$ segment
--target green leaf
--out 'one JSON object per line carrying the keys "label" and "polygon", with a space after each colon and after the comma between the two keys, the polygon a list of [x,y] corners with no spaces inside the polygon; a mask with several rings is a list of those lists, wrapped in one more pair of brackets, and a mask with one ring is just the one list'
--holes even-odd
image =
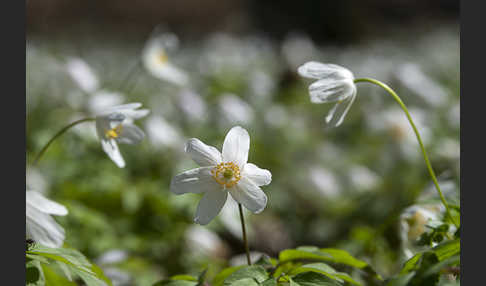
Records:
{"label": "green leaf", "polygon": [[233,285],[233,283],[239,280],[250,278],[254,279],[256,282],[261,283],[269,278],[267,273],[265,269],[261,266],[255,265],[251,265],[253,266],[245,266],[237,270],[230,275],[224,280],[224,284],[222,285]]}
{"label": "green leaf", "polygon": [[281,264],[289,261],[296,260],[316,260],[325,262],[329,262],[347,265],[353,267],[361,269],[367,272],[378,279],[382,280],[381,276],[369,265],[364,261],[358,259],[354,257],[346,251],[344,250],[329,248],[324,248],[320,249],[316,247],[308,246],[303,247],[299,247],[295,249],[289,249],[282,251],[279,255],[279,259]]}
{"label": "green leaf", "polygon": [[222,286],[224,282],[224,280],[234,272],[246,266],[243,265],[241,266],[240,266],[231,267],[224,269],[215,276],[213,280],[213,285],[216,286]]}
{"label": "green leaf", "polygon": [[261,285],[252,278],[245,278],[243,279],[242,279],[235,281],[227,285],[234,286],[257,286]]}
{"label": "green leaf", "polygon": [[456,239],[454,240],[447,241],[438,245],[432,249],[437,256],[440,262],[452,256],[460,253],[460,239]]}
{"label": "green leaf", "polygon": [[178,280],[162,280],[164,281],[160,281],[152,285],[155,286],[196,286],[197,284],[198,283],[194,281]]}
{"label": "green leaf", "polygon": [[197,283],[198,279],[190,275],[182,274],[184,275],[175,275],[171,277],[170,276],[170,280],[179,280],[192,281],[196,281]]}
{"label": "green leaf", "polygon": [[339,282],[343,282],[345,281],[357,285],[362,285],[353,279],[346,273],[337,271],[330,266],[324,263],[313,263],[311,264],[307,264],[292,270],[290,275],[294,275],[305,272],[310,272],[308,271],[319,273],[324,275]]}
{"label": "green leaf", "polygon": [[279,259],[280,263],[281,263],[293,260],[319,260],[328,261],[332,259],[332,256],[326,253],[322,253],[317,247],[300,247],[296,249],[291,249],[283,250],[279,255]]}
{"label": "green leaf", "polygon": [[44,258],[44,260],[49,259],[56,261],[61,266],[61,270],[66,273],[66,277],[71,278],[69,272],[78,276],[89,286],[101,286],[112,285],[108,278],[103,273],[101,269],[95,265],[91,264],[80,252],[74,249],[64,248],[51,248],[38,244],[34,244],[25,254],[35,257],[39,256]]}
{"label": "green leaf", "polygon": [[426,253],[434,253],[439,261],[443,261],[451,257],[460,253],[460,239],[454,239],[456,240],[451,240],[443,242],[430,250],[418,253],[407,261],[405,263],[400,272],[400,274],[405,274],[411,271],[418,269],[420,265],[422,256]]}
{"label": "green leaf", "polygon": [[51,286],[77,286],[77,284],[76,283],[71,281],[55,272],[55,271],[46,265],[43,265],[43,269],[45,276],[46,281],[46,285]]}
{"label": "green leaf", "polygon": [[273,279],[272,277],[259,284],[262,286],[277,286],[277,283],[274,277]]}
{"label": "green leaf", "polygon": [[290,286],[338,286],[343,285],[338,282],[324,275],[318,273],[312,272],[306,272],[304,273],[298,274],[298,275],[290,279]]}
{"label": "green leaf", "polygon": [[402,274],[387,281],[386,286],[406,286],[415,274],[415,272],[409,272],[411,273],[403,274]]}
{"label": "green leaf", "polygon": [[41,286],[45,285],[45,278],[40,261],[36,260],[32,260],[28,259],[30,260],[26,263],[26,285],[31,286]]}

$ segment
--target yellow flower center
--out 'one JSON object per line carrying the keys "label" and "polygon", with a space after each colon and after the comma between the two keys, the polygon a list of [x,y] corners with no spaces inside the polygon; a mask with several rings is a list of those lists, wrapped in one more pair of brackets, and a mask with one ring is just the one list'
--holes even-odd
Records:
{"label": "yellow flower center", "polygon": [[232,187],[237,184],[237,182],[241,179],[240,170],[238,166],[232,162],[227,162],[225,163],[221,163],[214,167],[211,171],[212,176],[216,182],[225,187],[228,188]]}
{"label": "yellow flower center", "polygon": [[105,134],[106,138],[110,139],[114,139],[119,137],[123,129],[122,124],[119,124],[119,125],[111,129],[105,131]]}
{"label": "yellow flower center", "polygon": [[168,58],[166,54],[162,49],[158,54],[158,57],[157,58],[160,64],[164,64],[168,62]]}

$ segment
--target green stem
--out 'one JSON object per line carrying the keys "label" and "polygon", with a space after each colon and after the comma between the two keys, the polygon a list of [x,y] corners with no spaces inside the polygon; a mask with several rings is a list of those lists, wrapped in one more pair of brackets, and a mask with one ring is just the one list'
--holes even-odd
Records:
{"label": "green stem", "polygon": [[383,83],[377,80],[370,78],[359,78],[354,80],[355,83],[366,82],[374,84],[382,88],[388,92],[397,102],[405,113],[407,117],[409,122],[412,127],[418,141],[426,164],[430,175],[433,181],[442,202],[446,209],[446,212],[449,218],[454,224],[457,228],[459,225],[453,218],[450,211],[449,207],[441,190],[434,172],[428,157],[423,143],[420,135],[412,119],[407,108],[401,99],[390,87]]}
{"label": "green stem", "polygon": [[239,202],[238,204],[239,210],[241,222],[244,245],[246,253],[247,261],[248,265],[251,265],[250,253],[249,250],[247,237],[246,232],[244,219],[242,206]]}
{"label": "green stem", "polygon": [[63,128],[53,136],[41,150],[34,159],[33,164],[35,166],[51,144],[59,137],[72,127],[81,123],[89,121],[93,121],[96,119],[94,118],[85,118],[73,122]]}

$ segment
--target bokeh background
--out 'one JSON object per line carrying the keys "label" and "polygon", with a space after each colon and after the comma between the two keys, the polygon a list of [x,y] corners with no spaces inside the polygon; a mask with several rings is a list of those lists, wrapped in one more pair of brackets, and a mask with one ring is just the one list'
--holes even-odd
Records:
{"label": "bokeh background", "polygon": [[[268,1],[213,1],[96,1],[28,0],[26,4],[26,90],[27,186],[67,206],[70,215],[56,219],[66,230],[66,245],[78,249],[103,268],[116,285],[148,285],[173,274],[197,272],[209,267],[209,275],[230,264],[244,263],[239,217],[234,202],[229,201],[220,215],[205,228],[191,223],[200,196],[191,194],[176,196],[169,192],[170,179],[176,174],[196,166],[183,151],[185,141],[193,136],[220,149],[227,131],[234,125],[241,125],[249,131],[251,139],[249,161],[272,171],[274,181],[264,189],[269,198],[267,208],[259,215],[247,214],[251,251],[275,256],[282,249],[305,245],[342,248],[370,263],[384,277],[394,274],[407,257],[407,234],[401,226],[400,216],[407,207],[423,202],[434,203],[437,199],[413,133],[404,115],[393,100],[382,89],[364,84],[358,85],[358,97],[341,127],[333,129],[325,128],[324,117],[332,105],[310,104],[307,87],[310,82],[299,77],[296,72],[298,66],[310,60],[339,64],[348,68],[358,77],[372,77],[387,83],[396,90],[410,109],[423,137],[433,165],[449,201],[459,203],[460,115],[459,1],[383,1]],[[105,106],[140,101],[152,114],[136,123],[146,132],[146,139],[140,145],[120,145],[128,166],[121,170],[103,153],[93,124],[86,123],[73,129],[53,144],[37,167],[31,165],[32,158],[58,130],[72,121],[94,114]],[[189,76],[189,83],[182,85],[158,78],[141,64],[144,48],[154,37],[163,39],[169,61]]]}

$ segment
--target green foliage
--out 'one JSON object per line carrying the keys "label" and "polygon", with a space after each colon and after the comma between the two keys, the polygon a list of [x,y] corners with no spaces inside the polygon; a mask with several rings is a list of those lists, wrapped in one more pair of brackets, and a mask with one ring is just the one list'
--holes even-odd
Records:
{"label": "green foliage", "polygon": [[[36,244],[31,244],[26,252],[26,258],[28,261],[26,265],[27,279],[27,284],[39,286],[48,285],[77,285],[73,281],[73,277],[79,277],[88,286],[112,286],[110,280],[105,276],[100,268],[90,262],[78,251],[74,249],[62,248],[52,248]],[[58,272],[63,272],[64,276],[59,275],[54,269],[58,269]]]}
{"label": "green foliage", "polygon": [[417,254],[408,260],[404,265],[398,276],[392,278],[387,282],[386,286],[394,286],[411,285],[415,286],[422,285],[437,285],[437,284],[441,278],[441,274],[447,273],[456,275],[459,273],[454,273],[456,268],[460,263],[460,240],[458,239],[445,241],[429,250]]}

